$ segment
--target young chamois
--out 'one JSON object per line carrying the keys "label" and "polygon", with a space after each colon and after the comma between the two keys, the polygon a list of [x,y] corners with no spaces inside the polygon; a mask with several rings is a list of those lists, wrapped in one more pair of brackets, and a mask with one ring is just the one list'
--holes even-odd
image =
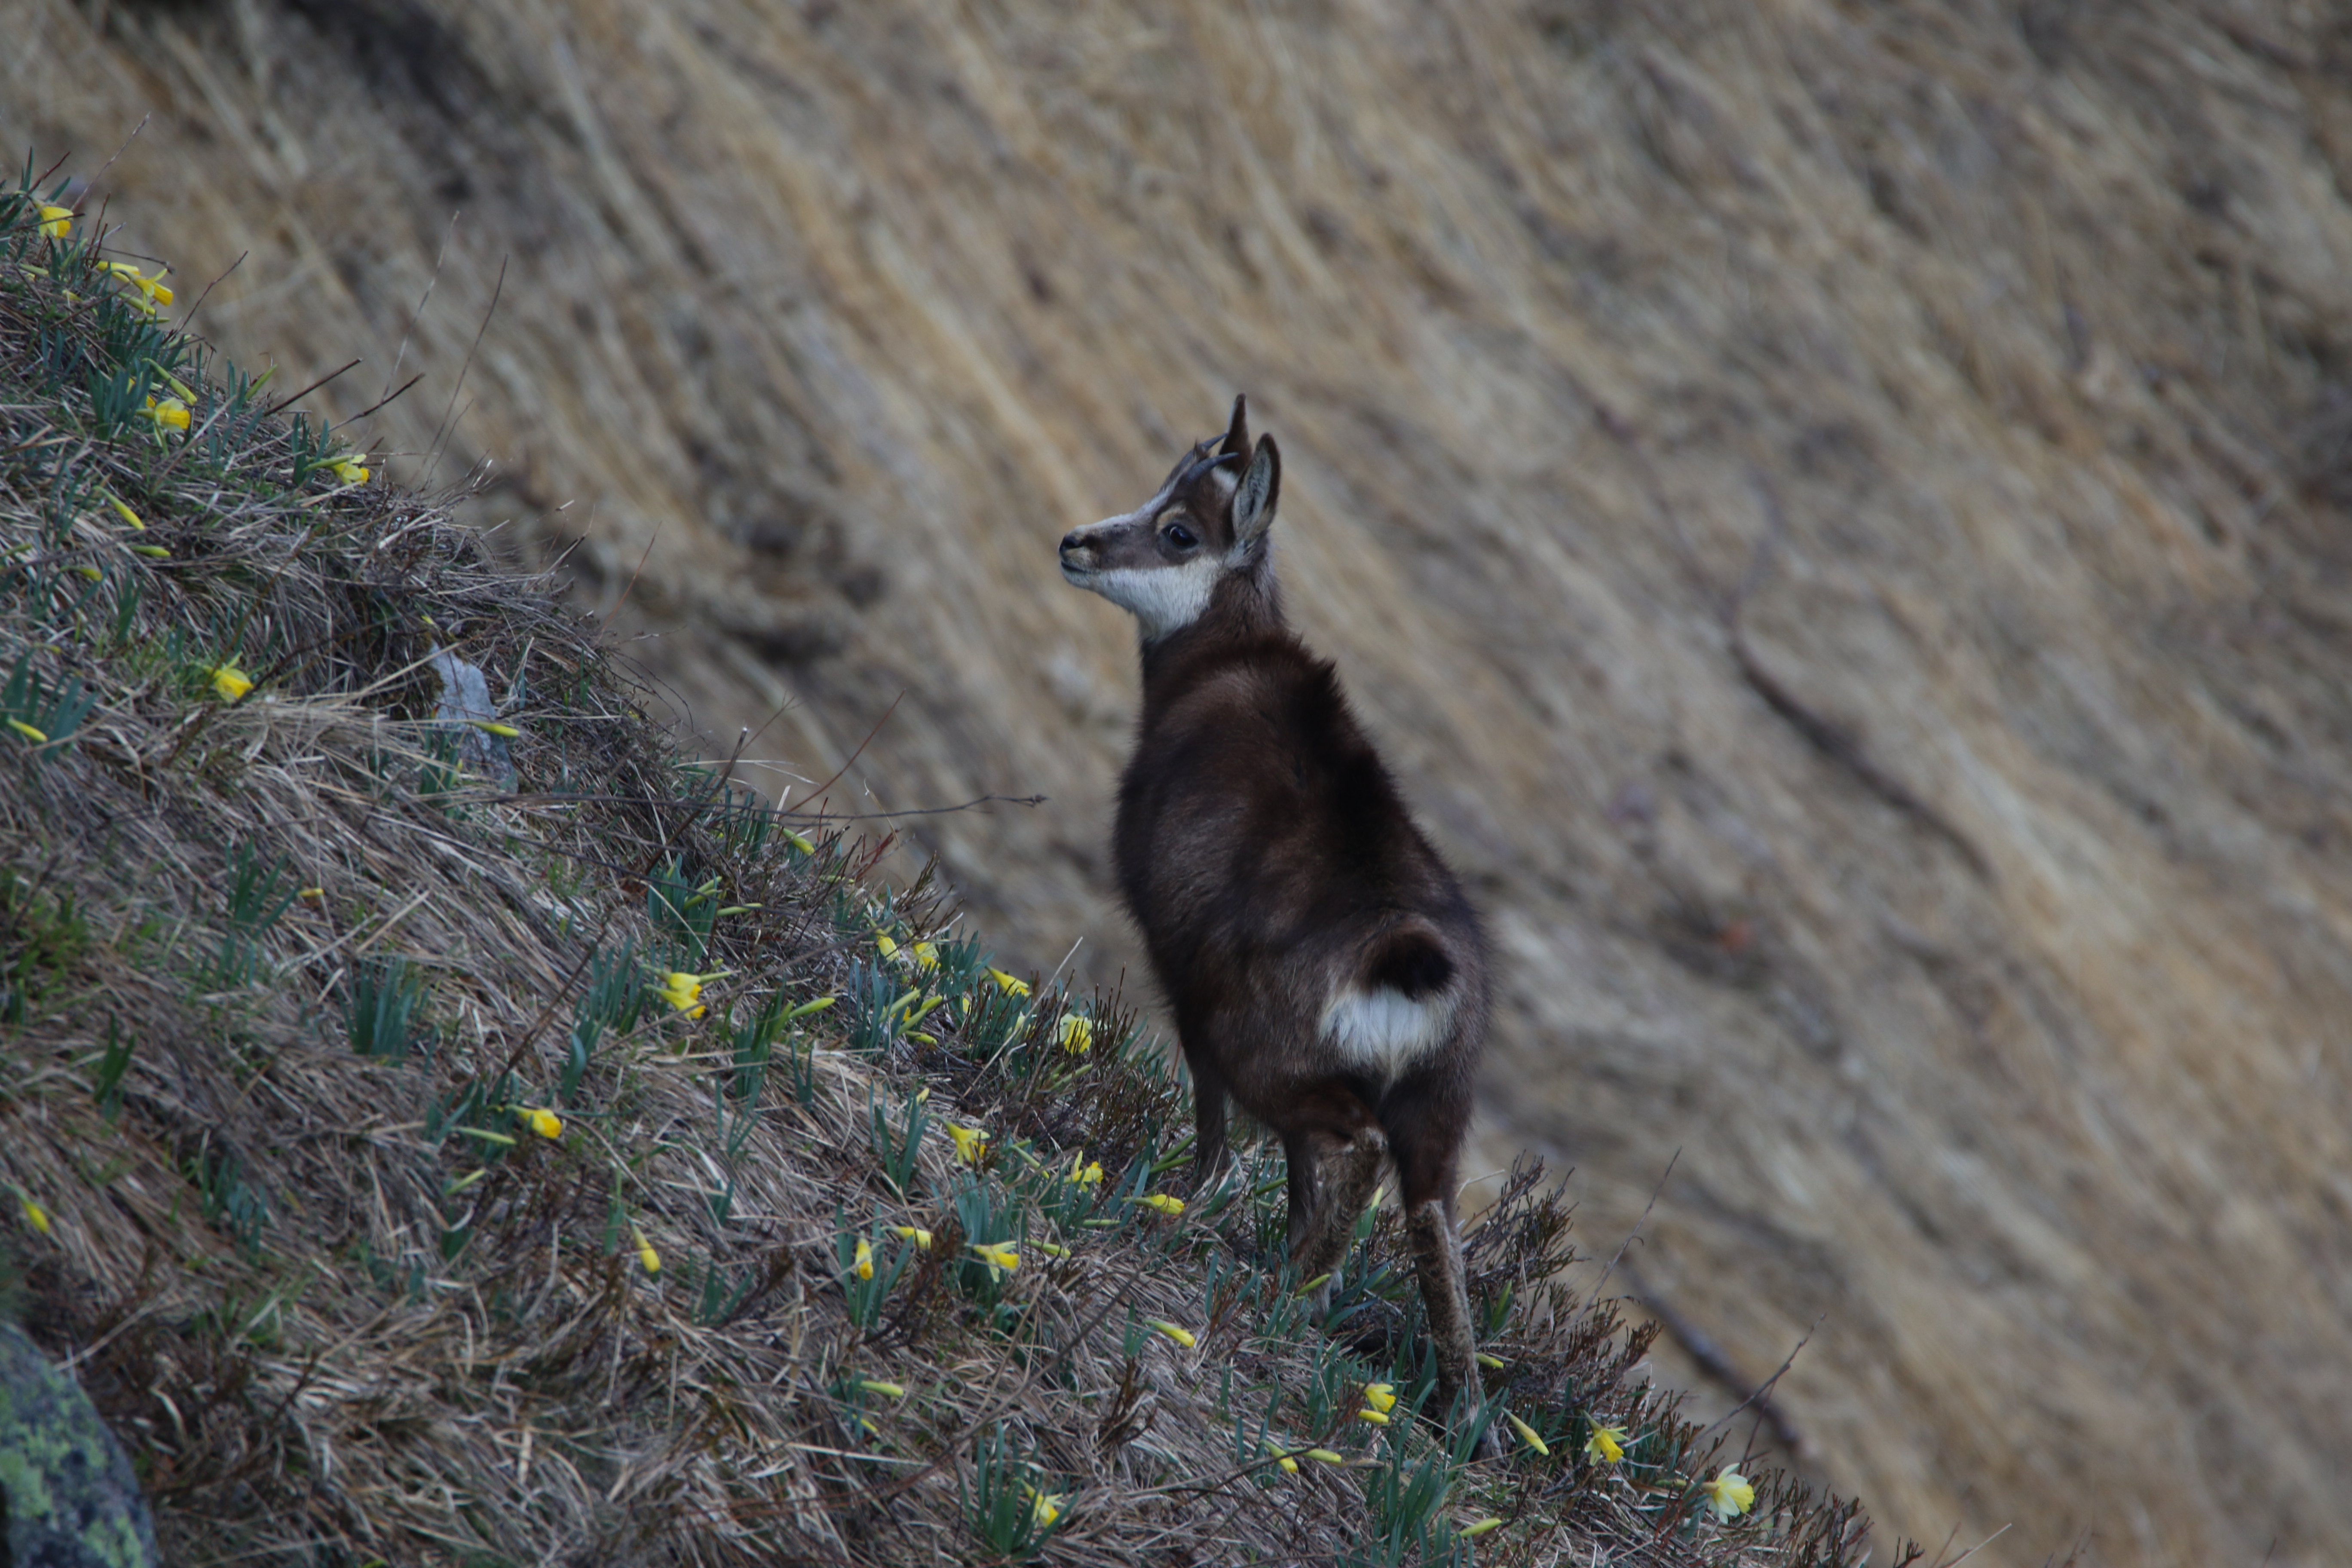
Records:
{"label": "young chamois", "polygon": [[1270,552],[1281,463],[1272,437],[1249,441],[1244,400],[1236,397],[1228,431],[1189,450],[1141,508],[1069,531],[1058,547],[1065,578],[1133,612],[1140,626],[1143,687],[1136,748],[1120,784],[1114,845],[1121,891],[1170,1003],[1196,1089],[1196,1173],[1205,1183],[1224,1164],[1227,1097],[1281,1137],[1287,1163],[1289,1253],[1303,1279],[1336,1273],[1387,1158],[1393,1161],[1437,1361],[1439,1409],[1477,1385],[1461,1251],[1454,1220],[1457,1168],[1488,1011],[1486,947],[1476,915],[1450,871],[1413,824],[1394,782],[1349,710],[1330,664],[1317,658],[1286,626]]}

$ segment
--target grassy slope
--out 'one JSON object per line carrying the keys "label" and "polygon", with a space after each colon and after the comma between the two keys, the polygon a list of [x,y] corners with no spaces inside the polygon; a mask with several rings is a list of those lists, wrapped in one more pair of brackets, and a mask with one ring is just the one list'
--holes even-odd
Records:
{"label": "grassy slope", "polygon": [[[869,880],[878,847],[817,819],[792,826],[669,752],[625,671],[535,583],[502,576],[434,500],[335,473],[323,435],[137,308],[138,289],[98,270],[86,236],[43,237],[21,192],[0,205],[0,1279],[16,1280],[5,1304],[81,1377],[137,1456],[174,1563],[1156,1561],[1856,1562],[1866,1523],[1775,1477],[1737,1523],[1707,1516],[1684,1481],[1738,1457],[1625,1381],[1647,1341],[1544,1280],[1566,1253],[1566,1215],[1528,1171],[1469,1239],[1495,1399],[1551,1440],[1466,1468],[1406,1411],[1424,1388],[1410,1280],[1389,1215],[1370,1224],[1331,1334],[1302,1322],[1290,1279],[1247,1261],[1280,1236],[1279,1168],[1259,1151],[1242,1195],[1169,1215],[1136,1200],[1182,1182],[1182,1089],[1116,999],[1013,992],[926,893]],[[436,725],[441,647],[487,673],[517,777],[484,731]],[[710,975],[692,1015],[651,989],[670,970]],[[1387,1381],[1403,1401],[1385,1428],[1358,1418],[1362,1384]],[[1620,1465],[1583,1456],[1594,1420],[1630,1434]],[[192,406],[184,435],[144,413],[177,386]],[[990,1134],[977,1162],[959,1159],[950,1123]],[[1489,1514],[1508,1522],[1473,1544],[1453,1528]],[[1009,1274],[975,1257],[975,1243],[1014,1249]],[[525,1111],[552,1107],[562,1136],[539,1136]],[[1043,1538],[1033,1488],[1059,1501]],[[254,681],[227,700],[221,666]]]}

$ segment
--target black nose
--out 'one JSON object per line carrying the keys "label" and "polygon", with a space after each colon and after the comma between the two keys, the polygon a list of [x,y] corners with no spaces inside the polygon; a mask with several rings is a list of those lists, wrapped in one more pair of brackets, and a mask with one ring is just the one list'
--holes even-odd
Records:
{"label": "black nose", "polygon": [[1059,544],[1060,553],[1066,554],[1078,548],[1082,542],[1079,531],[1075,530],[1064,536]]}

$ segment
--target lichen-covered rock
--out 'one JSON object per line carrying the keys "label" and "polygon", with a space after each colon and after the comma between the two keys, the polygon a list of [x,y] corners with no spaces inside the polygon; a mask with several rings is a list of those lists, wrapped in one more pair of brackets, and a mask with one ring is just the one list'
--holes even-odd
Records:
{"label": "lichen-covered rock", "polygon": [[14,1568],[150,1568],[159,1561],[151,1516],[124,1452],[73,1378],[51,1364],[16,1326],[0,1321],[0,1563]]}

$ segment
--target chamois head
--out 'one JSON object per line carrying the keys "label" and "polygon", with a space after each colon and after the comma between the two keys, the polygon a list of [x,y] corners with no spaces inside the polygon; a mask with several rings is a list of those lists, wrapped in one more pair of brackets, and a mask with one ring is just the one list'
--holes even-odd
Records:
{"label": "chamois head", "polygon": [[1139,509],[1073,530],[1060,542],[1060,564],[1066,581],[1107,597],[1137,616],[1143,642],[1151,644],[1193,622],[1207,609],[1221,580],[1236,574],[1262,587],[1270,583],[1268,534],[1278,500],[1281,459],[1271,436],[1249,442],[1244,397],[1236,397],[1226,434],[1203,440],[1181,458],[1154,495]]}

